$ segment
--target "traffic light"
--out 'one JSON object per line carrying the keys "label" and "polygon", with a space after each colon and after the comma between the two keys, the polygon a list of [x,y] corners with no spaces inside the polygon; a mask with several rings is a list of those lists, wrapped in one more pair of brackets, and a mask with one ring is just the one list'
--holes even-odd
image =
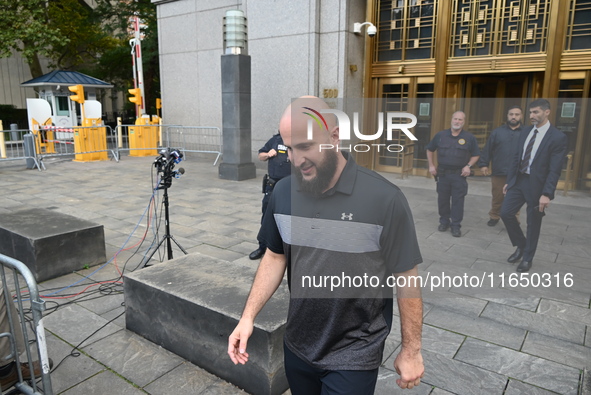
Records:
{"label": "traffic light", "polygon": [[135,88],[133,89],[129,89],[128,92],[134,96],[129,97],[129,101],[133,103],[137,106],[140,106],[141,108],[142,103],[141,92],[140,88]]}
{"label": "traffic light", "polygon": [[80,104],[84,104],[84,89],[82,85],[77,85],[73,86],[69,86],[68,88],[72,93],[73,91],[74,95],[71,95],[70,98],[72,100],[79,103]]}
{"label": "traffic light", "polygon": [[156,98],[156,109],[161,109],[162,107],[162,103],[160,98]]}

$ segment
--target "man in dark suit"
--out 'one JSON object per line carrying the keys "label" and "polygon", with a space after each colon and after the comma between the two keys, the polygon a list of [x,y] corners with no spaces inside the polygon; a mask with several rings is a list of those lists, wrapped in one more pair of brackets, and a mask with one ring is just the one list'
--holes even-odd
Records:
{"label": "man in dark suit", "polygon": [[[514,253],[508,258],[508,262],[514,263],[522,259],[517,268],[517,272],[527,272],[531,268],[534,255],[537,247],[541,226],[542,218],[554,195],[557,183],[560,177],[567,148],[567,139],[566,135],[551,125],[548,119],[550,112],[550,103],[544,99],[538,99],[529,104],[529,110],[530,120],[533,126],[529,131],[522,132],[517,144],[517,151],[507,176],[507,183],[504,187],[505,198],[501,210],[501,217],[504,223],[513,246],[517,247]],[[524,235],[515,215],[526,202],[527,204],[527,233]]]}

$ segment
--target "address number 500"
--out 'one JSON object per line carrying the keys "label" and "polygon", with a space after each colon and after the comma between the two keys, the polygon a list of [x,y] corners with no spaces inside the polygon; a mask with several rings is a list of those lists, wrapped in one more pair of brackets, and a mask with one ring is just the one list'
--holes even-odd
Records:
{"label": "address number 500", "polygon": [[338,96],[338,89],[324,89],[323,92],[323,97],[326,98],[337,98]]}

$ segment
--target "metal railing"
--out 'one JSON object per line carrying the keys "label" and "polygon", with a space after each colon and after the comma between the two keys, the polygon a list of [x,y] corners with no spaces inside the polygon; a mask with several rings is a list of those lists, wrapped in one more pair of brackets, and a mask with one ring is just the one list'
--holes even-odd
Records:
{"label": "metal railing", "polygon": [[[50,373],[50,367],[42,315],[45,308],[45,303],[40,297],[37,284],[32,273],[24,263],[0,253],[0,273],[2,280],[2,300],[5,304],[6,317],[1,317],[0,326],[1,330],[9,329],[9,331],[0,334],[0,340],[8,339],[11,351],[9,355],[0,355],[2,362],[14,360],[18,371],[18,381],[14,387],[22,393],[34,395],[42,394],[47,395],[53,395]],[[29,332],[27,328],[27,320],[24,315],[26,304],[32,313],[32,325],[38,359],[41,367],[40,388],[37,382],[40,378],[35,375],[29,337]],[[22,340],[31,376],[30,380],[25,381],[22,374],[19,352],[17,344],[20,340],[15,337],[20,335],[22,330]],[[23,290],[20,285],[20,278],[24,279],[29,297],[25,301],[22,296]],[[16,317],[14,316],[13,299],[15,293],[18,311]],[[6,274],[7,270],[12,273],[12,278]],[[9,280],[13,281],[11,290]]]}
{"label": "metal railing", "polygon": [[217,164],[222,154],[222,135],[219,127],[167,125],[151,125],[118,125],[114,130],[109,126],[85,126],[66,128],[50,126],[43,127],[39,130],[32,132],[28,130],[14,130],[0,131],[0,161],[23,160],[29,160],[40,170],[45,168],[43,160],[47,158],[58,157],[72,157],[76,161],[84,162],[114,159],[118,162],[123,151],[128,151],[130,156],[155,156],[164,147],[178,148],[184,153],[208,153],[216,155],[213,165]]}
{"label": "metal railing", "polygon": [[41,171],[41,167],[44,168],[43,164],[38,161],[34,136],[26,129],[20,129],[16,130],[4,130],[0,131],[0,162],[20,160],[30,161],[36,167]]}
{"label": "metal railing", "polygon": [[179,145],[183,152],[202,153],[208,153],[217,154],[213,164],[215,166],[222,154],[222,135],[220,129],[217,127],[180,126],[179,126],[169,126],[163,134],[168,147]]}
{"label": "metal railing", "polygon": [[188,152],[193,153],[206,153],[217,154],[213,164],[216,165],[222,154],[222,136],[219,127],[193,126],[167,125],[118,125],[115,130],[115,135],[117,139],[117,151],[129,151],[131,156],[146,156],[157,155],[159,150],[165,147],[179,148],[183,154]]}
{"label": "metal railing", "polygon": [[116,149],[115,138],[112,130],[110,126],[99,126],[78,126],[70,128],[66,128],[46,127],[36,133],[35,131],[37,156],[40,161],[49,157],[74,156],[74,160],[82,162],[90,161],[109,160],[109,152],[112,158],[118,161],[119,157]]}
{"label": "metal railing", "polygon": [[114,137],[116,141],[116,148],[119,158],[121,151],[128,151],[130,156],[155,156],[162,147],[159,143],[162,139],[161,134],[168,127],[178,125],[170,125],[148,124],[142,125],[122,124],[116,126],[114,133]]}

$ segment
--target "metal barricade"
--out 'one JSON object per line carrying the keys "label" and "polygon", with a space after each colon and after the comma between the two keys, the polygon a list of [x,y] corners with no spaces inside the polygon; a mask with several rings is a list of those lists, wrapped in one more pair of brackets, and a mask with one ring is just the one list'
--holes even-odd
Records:
{"label": "metal barricade", "polygon": [[95,126],[80,126],[69,128],[59,128],[52,126],[43,127],[39,132],[35,134],[37,141],[37,155],[40,161],[49,157],[53,157],[74,156],[74,161],[84,162],[93,161],[109,160],[109,152],[114,160],[119,161],[119,158],[113,132],[110,126],[97,125]]}
{"label": "metal barricade", "polygon": [[[186,152],[197,153],[211,153],[216,155],[213,165],[216,165],[222,154],[222,136],[219,127],[193,126],[167,125],[148,124],[144,125],[123,125],[117,125],[114,134],[117,140],[117,152],[121,151],[138,152],[138,154],[131,156],[140,156],[157,155],[159,150],[165,147],[179,148],[184,155]],[[155,140],[153,135],[157,132],[158,136]],[[151,134],[149,136],[137,136],[141,133],[143,135]]]}
{"label": "metal barricade", "polygon": [[147,124],[140,125],[122,124],[116,126],[114,134],[115,144],[118,155],[120,157],[120,151],[128,151],[131,156],[148,156],[157,155],[159,150],[163,148],[162,138],[162,130],[168,127],[178,127],[178,125]]}
{"label": "metal barricade", "polygon": [[[0,317],[0,327],[4,328],[9,327],[9,332],[0,333],[0,339],[7,338],[10,342],[10,355],[0,355],[2,361],[14,360],[18,369],[18,381],[14,387],[22,393],[34,395],[42,394],[53,395],[50,373],[50,367],[43,323],[42,313],[45,309],[45,302],[40,298],[37,284],[32,273],[24,263],[4,255],[0,254],[0,270],[3,288],[1,301],[5,303],[5,315]],[[33,335],[35,339],[37,355],[41,368],[41,377],[35,377],[29,335],[24,314],[25,309],[30,309],[32,315]],[[28,368],[31,373],[30,385],[24,379],[20,367],[21,366],[19,352],[17,348],[17,340],[13,334],[19,334],[17,326],[22,330],[24,349],[28,363]],[[20,278],[24,279],[30,297],[25,300],[22,296],[22,290],[20,284]],[[18,311],[18,318],[11,313],[15,311],[8,304],[13,303],[13,295],[16,295],[16,299]],[[7,276],[6,271],[12,272],[12,276]],[[41,387],[37,382],[40,378]],[[9,280],[14,281],[9,286]],[[9,388],[1,388],[5,390]]]}
{"label": "metal barricade", "polygon": [[38,161],[37,155],[36,144],[32,144],[28,147],[25,137],[30,131],[27,129],[18,129],[16,130],[4,130],[0,131],[0,162],[5,161],[12,161],[19,160],[32,161],[37,168],[41,171],[43,164]]}
{"label": "metal barricade", "polygon": [[168,126],[163,132],[163,137],[168,147],[175,147],[180,146],[183,152],[202,153],[208,153],[217,154],[213,164],[215,166],[222,154],[222,135],[219,127],[198,126]]}

